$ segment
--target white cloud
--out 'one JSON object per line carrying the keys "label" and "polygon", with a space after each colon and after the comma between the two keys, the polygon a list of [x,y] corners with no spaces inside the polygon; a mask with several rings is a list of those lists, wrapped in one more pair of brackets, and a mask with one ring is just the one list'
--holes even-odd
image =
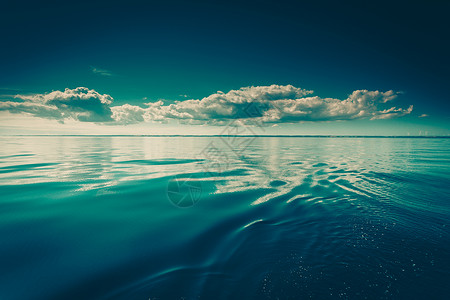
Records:
{"label": "white cloud", "polygon": [[7,101],[5,102],[0,102],[0,111],[8,111],[12,113],[24,113],[43,118],[50,119],[62,120],[63,116],[56,106],[49,106],[41,103],[29,102],[19,102]]}
{"label": "white cloud", "polygon": [[134,106],[129,104],[127,104],[120,106],[112,107],[112,113],[113,111],[112,117],[117,123],[122,124],[130,124],[143,122],[145,121],[144,117],[143,117],[145,113],[145,109],[142,108],[138,106]]}
{"label": "white cloud", "polygon": [[312,96],[313,91],[306,90],[289,85],[272,85],[269,86],[246,87],[224,93],[220,91],[202,99],[192,99],[165,105],[163,101],[143,104],[143,107],[129,104],[118,106],[111,106],[113,99],[110,95],[104,94],[85,88],[67,89],[63,92],[55,91],[48,94],[17,95],[14,101],[0,102],[0,110],[7,110],[13,113],[24,113],[39,117],[60,120],[71,119],[87,122],[97,122],[107,124],[132,124],[144,122],[165,122],[171,119],[179,120],[184,123],[193,124],[212,124],[217,125],[224,124],[233,119],[240,119],[244,121],[255,121],[267,123],[292,123],[304,121],[322,121],[368,119],[386,119],[404,116],[412,112],[413,106],[406,109],[393,107],[388,104],[397,97],[397,93],[392,91],[382,92],[378,91],[358,90],[354,91],[344,100],[333,98],[321,98],[317,96]]}
{"label": "white cloud", "polygon": [[94,90],[82,87],[74,89],[66,89],[63,91],[56,91],[46,94],[16,95],[13,101],[0,102],[0,110],[7,110],[13,113],[24,113],[43,118],[52,119],[56,119],[62,122],[66,119],[72,119],[84,122],[106,122],[113,121],[112,117],[112,112],[110,106],[113,100],[112,96],[105,94],[100,94]]}
{"label": "white cloud", "polygon": [[113,73],[111,71],[107,70],[94,67],[91,67],[92,72],[96,74],[109,77],[113,76]]}
{"label": "white cloud", "polygon": [[372,119],[385,119],[398,117],[408,114],[412,111],[412,106],[406,109],[392,107],[382,108],[388,102],[396,98],[397,94],[392,91],[385,92],[362,90],[358,90],[349,95],[347,99],[341,100],[333,98],[321,98],[317,96],[309,96],[314,92],[290,86],[270,85],[272,86],[248,87],[226,93],[218,92],[200,100],[191,100],[181,101],[162,107],[161,113],[168,118],[201,121],[213,124],[224,119],[251,119],[268,123],[310,121],[325,121],[361,119],[365,118]]}

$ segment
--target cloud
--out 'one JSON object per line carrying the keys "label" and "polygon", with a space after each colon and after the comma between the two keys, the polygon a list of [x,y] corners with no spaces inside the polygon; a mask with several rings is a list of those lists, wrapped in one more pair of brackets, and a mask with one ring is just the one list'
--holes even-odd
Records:
{"label": "cloud", "polygon": [[149,122],[153,121],[160,122],[166,122],[167,120],[163,113],[163,101],[159,101],[152,103],[145,103],[145,108],[138,106],[127,104],[121,106],[117,106],[111,107],[113,113],[112,117],[116,124],[123,124],[121,125],[133,124],[143,122]]}
{"label": "cloud", "polygon": [[16,95],[12,101],[0,102],[0,110],[7,110],[12,113],[25,113],[33,116],[50,119],[55,119],[62,122],[66,119],[72,119],[84,122],[106,122],[113,121],[110,105],[114,99],[110,95],[102,94],[84,87],[79,87],[75,89],[66,89],[63,91],[56,91],[46,94]]}
{"label": "cloud", "polygon": [[418,117],[420,118],[425,118],[430,116],[427,114],[423,114]]}
{"label": "cloud", "polygon": [[100,69],[95,67],[91,67],[92,72],[96,74],[104,76],[109,76],[107,77],[113,76],[113,73],[111,71],[103,69]]}
{"label": "cloud", "polygon": [[311,95],[313,91],[297,88],[291,85],[271,85],[268,86],[245,87],[225,93],[220,91],[201,99],[194,99],[179,101],[165,105],[163,101],[158,101],[154,103],[145,103],[140,106],[126,104],[119,106],[111,106],[113,99],[110,95],[97,93],[96,91],[85,88],[67,89],[63,92],[55,91],[48,94],[22,95],[16,95],[15,101],[0,102],[0,110],[8,110],[14,113],[26,113],[34,116],[62,121],[69,118],[85,122],[100,122],[106,124],[132,124],[144,122],[166,122],[170,120],[178,120],[183,123],[194,124],[209,124],[216,125],[225,124],[231,120],[239,119],[244,122],[281,123],[286,123],[365,119],[371,120],[396,118],[409,114],[413,109],[412,105],[407,108],[399,108],[389,105],[399,94],[390,90],[385,92],[362,90],[357,90],[351,93],[346,99],[326,98]]}
{"label": "cloud", "polygon": [[63,116],[61,112],[54,106],[48,106],[44,104],[39,103],[25,102],[17,102],[7,101],[5,102],[0,102],[0,111],[8,111],[12,113],[23,113],[32,115],[47,119],[51,119],[62,120]]}
{"label": "cloud", "polygon": [[264,113],[270,109],[272,103],[279,99],[296,99],[312,93],[312,92],[289,85],[285,86],[275,85],[270,86],[246,87],[236,90],[232,90],[227,93],[218,92],[200,100],[192,100],[178,101],[165,107],[163,111],[166,117],[177,119],[188,119],[206,121],[210,121],[228,119],[236,119],[259,118],[263,117]]}
{"label": "cloud", "polygon": [[121,106],[112,107],[112,111],[113,111],[112,117],[117,123],[126,125],[127,124],[131,124],[143,122],[145,121],[144,117],[145,111],[146,110],[138,106],[134,106],[129,104],[126,104]]}
{"label": "cloud", "polygon": [[267,123],[292,123],[304,121],[322,121],[368,119],[386,119],[404,116],[412,111],[412,106],[406,109],[393,107],[383,108],[389,102],[396,98],[397,94],[392,91],[383,92],[377,91],[359,90],[355,91],[343,100],[332,98],[322,98],[310,95],[314,92],[298,88],[291,85],[282,86],[277,85],[269,86],[247,87],[225,93],[218,92],[200,100],[193,100],[179,101],[173,104],[161,107],[161,113],[167,118],[186,120],[196,123],[199,121],[214,124],[224,120],[235,119],[252,120]]}

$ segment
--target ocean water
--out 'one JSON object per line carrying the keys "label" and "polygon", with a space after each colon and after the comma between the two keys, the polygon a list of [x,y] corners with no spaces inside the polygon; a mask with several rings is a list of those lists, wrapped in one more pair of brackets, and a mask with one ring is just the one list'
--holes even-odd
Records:
{"label": "ocean water", "polygon": [[224,137],[22,137],[0,137],[0,299],[371,299],[448,299],[450,287],[450,139],[428,138],[350,138]]}

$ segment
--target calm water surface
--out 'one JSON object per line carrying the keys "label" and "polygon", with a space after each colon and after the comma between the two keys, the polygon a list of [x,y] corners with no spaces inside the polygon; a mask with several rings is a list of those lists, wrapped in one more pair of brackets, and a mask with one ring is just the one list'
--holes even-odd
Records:
{"label": "calm water surface", "polygon": [[273,137],[245,138],[179,137],[0,137],[0,299],[292,299],[315,298],[344,299],[445,299],[450,293],[450,139],[336,138],[281,138]]}

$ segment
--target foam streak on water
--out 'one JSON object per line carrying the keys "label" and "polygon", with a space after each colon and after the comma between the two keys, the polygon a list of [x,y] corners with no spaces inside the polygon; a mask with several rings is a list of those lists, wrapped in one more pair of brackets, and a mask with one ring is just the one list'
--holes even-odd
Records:
{"label": "foam streak on water", "polygon": [[450,292],[450,139],[366,138],[304,138],[258,137],[238,151],[217,137],[0,137],[0,299],[247,299],[352,298],[391,299],[446,298]]}

